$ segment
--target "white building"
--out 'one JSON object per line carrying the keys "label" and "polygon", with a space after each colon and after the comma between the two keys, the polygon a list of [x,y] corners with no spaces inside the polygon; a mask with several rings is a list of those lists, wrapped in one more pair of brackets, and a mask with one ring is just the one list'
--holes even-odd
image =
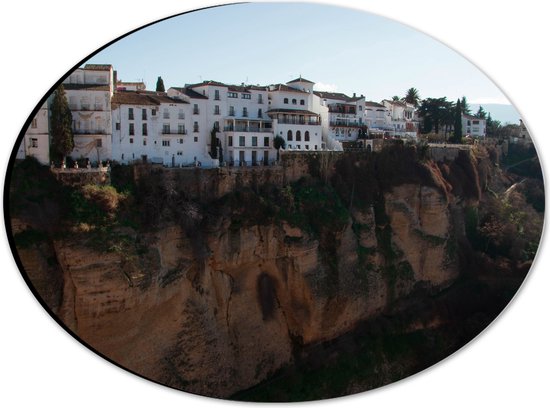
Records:
{"label": "white building", "polygon": [[111,158],[112,137],[111,112],[111,98],[114,92],[113,77],[113,69],[111,65],[88,64],[83,68],[76,69],[63,83],[73,119],[73,127],[75,147],[70,156],[74,159],[88,158],[93,162],[105,161]]}
{"label": "white building", "polygon": [[389,125],[393,130],[393,135],[397,137],[416,138],[418,129],[418,122],[415,117],[415,105],[400,101],[384,100],[381,102],[387,109],[390,120]]}
{"label": "white building", "polygon": [[468,135],[474,137],[486,137],[486,120],[479,118],[475,116],[466,114],[462,114],[462,132],[464,136]]}
{"label": "white building", "polygon": [[392,133],[394,129],[391,123],[391,117],[388,108],[384,105],[376,102],[370,101],[366,101],[364,114],[365,122],[371,134],[378,134],[383,135]]}
{"label": "white building", "polygon": [[323,132],[321,124],[321,116],[320,112],[322,108],[317,97],[315,102],[313,91],[314,82],[300,77],[285,84],[269,85],[269,109],[267,113],[273,121],[274,134],[283,138],[286,143],[286,150],[320,150],[325,149],[326,144],[323,140]]}
{"label": "white building", "polygon": [[49,164],[49,126],[48,105],[45,101],[37,113],[32,120],[20,144],[17,152],[16,159],[23,159],[28,156],[36,158],[40,163],[45,165]]}
{"label": "white building", "polygon": [[193,165],[196,161],[208,166],[212,164],[207,154],[206,143],[206,130],[201,128],[200,109],[192,102],[196,100],[184,95],[180,98],[170,97],[163,93],[149,92],[118,91],[113,97],[112,103],[113,135],[113,159],[122,163],[130,163],[137,160],[162,164],[169,166],[180,166]]}
{"label": "white building", "polygon": [[[267,87],[247,85],[231,85],[213,81],[205,81],[198,84],[187,85],[187,88],[207,97],[205,113],[206,125],[209,132],[216,129],[218,142],[221,144],[223,160],[230,165],[266,165],[272,162],[276,157],[276,152],[273,145],[273,130],[271,118],[267,115],[268,99],[268,92]],[[208,148],[210,149],[211,136],[208,140]]]}
{"label": "white building", "polygon": [[342,93],[314,91],[314,94],[321,99],[321,105],[328,108],[320,112],[324,131],[326,128],[326,135],[324,134],[324,139],[330,138],[341,142],[346,141],[355,141],[364,132],[366,137],[366,125],[364,121],[365,99],[363,95],[357,97],[356,94],[350,97]]}

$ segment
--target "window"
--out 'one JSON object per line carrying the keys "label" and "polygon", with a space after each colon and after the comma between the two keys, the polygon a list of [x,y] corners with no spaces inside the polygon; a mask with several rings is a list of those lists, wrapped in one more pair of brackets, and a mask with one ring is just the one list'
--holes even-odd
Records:
{"label": "window", "polygon": [[163,117],[164,119],[168,119],[170,118],[170,114],[169,110],[165,108],[163,111]]}
{"label": "window", "polygon": [[251,99],[251,94],[247,93],[242,93],[244,94],[240,94],[242,95],[242,99]]}
{"label": "window", "polygon": [[154,107],[151,111],[152,116],[156,116],[156,112],[157,112],[155,108]]}
{"label": "window", "polygon": [[301,131],[298,130],[296,133],[296,141],[301,141]]}
{"label": "window", "polygon": [[238,93],[234,92],[228,92],[228,98],[238,98]]}
{"label": "window", "polygon": [[193,109],[193,114],[199,114],[199,109],[198,104],[194,104]]}
{"label": "window", "polygon": [[228,136],[228,146],[231,147],[233,146],[233,138],[232,136]]}
{"label": "window", "polygon": [[165,134],[170,134],[170,124],[166,123],[164,125],[163,123],[162,133]]}
{"label": "window", "polygon": [[284,98],[284,104],[288,104],[288,98]]}
{"label": "window", "polygon": [[34,148],[38,148],[38,139],[36,138],[31,138],[30,140],[31,144],[31,147]]}
{"label": "window", "polygon": [[304,137],[304,141],[309,142],[310,140],[310,136],[309,131],[305,131]]}
{"label": "window", "polygon": [[198,137],[195,136],[194,138],[194,142],[198,142]]}
{"label": "window", "polygon": [[142,109],[142,120],[147,120],[147,111],[146,109]]}
{"label": "window", "polygon": [[263,104],[263,98],[262,94],[258,94],[258,102],[259,104]]}
{"label": "window", "polygon": [[198,122],[195,121],[193,127],[193,131],[195,132],[199,132],[199,127]]}
{"label": "window", "polygon": [[242,116],[244,117],[248,117],[248,112],[246,107],[243,107]]}
{"label": "window", "polygon": [[252,136],[252,146],[255,147],[257,146],[257,136]]}
{"label": "window", "polygon": [[147,144],[147,139],[144,138],[143,141],[143,146],[146,146]]}
{"label": "window", "polygon": [[359,111],[362,111],[363,109],[361,105],[359,105]]}
{"label": "window", "polygon": [[314,150],[318,150],[318,145],[314,145]]}
{"label": "window", "polygon": [[219,90],[215,90],[214,93],[214,99],[216,100],[220,100],[220,97]]}
{"label": "window", "polygon": [[130,120],[134,120],[134,113],[133,108],[128,108],[128,119]]}
{"label": "window", "polygon": [[148,134],[147,123],[143,123],[142,126],[142,134],[143,136],[147,136]]}
{"label": "window", "polygon": [[184,142],[182,138],[181,138],[178,140],[179,144],[183,144],[183,142]]}
{"label": "window", "polygon": [[241,147],[245,146],[245,136],[239,136],[239,146]]}
{"label": "window", "polygon": [[183,154],[183,152],[181,151],[177,151],[177,155],[180,156],[184,155]]}
{"label": "window", "polygon": [[32,118],[31,127],[32,128],[37,128],[37,120],[35,117],[33,120]]}
{"label": "window", "polygon": [[171,146],[170,145],[170,140],[162,140],[162,146],[167,147]]}
{"label": "window", "polygon": [[120,130],[120,122],[116,122],[115,125],[115,130]]}
{"label": "window", "polygon": [[269,137],[264,137],[264,147],[269,147]]}
{"label": "window", "polygon": [[178,119],[183,120],[181,119],[185,119],[184,109],[183,111],[183,109],[179,109],[178,112]]}
{"label": "window", "polygon": [[134,139],[133,138],[129,138],[129,143],[132,144],[134,143]]}
{"label": "window", "polygon": [[297,150],[298,149],[301,149],[301,145],[296,145]]}
{"label": "window", "polygon": [[262,118],[262,109],[258,109],[258,117],[257,115],[258,118]]}
{"label": "window", "polygon": [[292,99],[292,104],[295,105],[297,104],[297,100],[296,99]]}
{"label": "window", "polygon": [[186,134],[185,129],[185,128],[184,124],[178,124],[178,134]]}
{"label": "window", "polygon": [[293,139],[292,131],[290,130],[288,130],[287,135],[287,141],[292,141]]}
{"label": "window", "polygon": [[219,115],[220,113],[220,109],[219,105],[215,105],[214,108],[214,115]]}
{"label": "window", "polygon": [[214,124],[213,129],[214,127],[214,130],[218,131],[220,130],[220,126],[219,121],[215,121]]}
{"label": "window", "polygon": [[229,109],[229,116],[235,116],[235,113],[234,106],[230,106]]}
{"label": "window", "polygon": [[309,150],[309,145],[305,145],[305,149],[308,150]]}
{"label": "window", "polygon": [[133,135],[135,134],[134,125],[135,124],[131,123],[129,125],[129,135]]}
{"label": "window", "polygon": [[290,143],[288,146],[289,149],[292,149],[292,145]]}
{"label": "window", "polygon": [[479,120],[473,120],[472,124],[475,125],[479,125]]}
{"label": "window", "polygon": [[300,100],[300,105],[305,105],[305,100],[303,99]]}

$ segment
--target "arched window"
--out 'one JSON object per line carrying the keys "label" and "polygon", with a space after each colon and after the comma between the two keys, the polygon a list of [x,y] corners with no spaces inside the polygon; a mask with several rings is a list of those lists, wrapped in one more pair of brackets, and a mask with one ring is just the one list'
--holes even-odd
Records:
{"label": "arched window", "polygon": [[296,141],[301,141],[301,131],[298,130],[296,133]]}
{"label": "arched window", "polygon": [[305,105],[305,100],[303,99],[300,100],[300,105]]}
{"label": "arched window", "polygon": [[293,139],[292,131],[290,130],[288,130],[287,135],[287,141],[292,141]]}
{"label": "arched window", "polygon": [[292,104],[295,105],[297,104],[297,100],[296,99],[292,99]]}
{"label": "arched window", "polygon": [[311,141],[310,140],[310,136],[309,131],[305,131],[304,140],[307,142]]}
{"label": "arched window", "polygon": [[288,104],[288,98],[284,98],[284,104]]}

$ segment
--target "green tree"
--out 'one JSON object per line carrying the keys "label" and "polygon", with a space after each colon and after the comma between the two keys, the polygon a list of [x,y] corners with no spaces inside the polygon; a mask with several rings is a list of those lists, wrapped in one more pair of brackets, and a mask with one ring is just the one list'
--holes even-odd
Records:
{"label": "green tree", "polygon": [[475,116],[482,119],[486,119],[487,115],[487,114],[483,107],[480,105],[478,110]]}
{"label": "green tree", "polygon": [[161,76],[159,76],[157,80],[156,87],[156,91],[159,92],[165,92],[165,88],[163,80]]}
{"label": "green tree", "polygon": [[72,114],[70,110],[63,85],[59,85],[59,87],[55,90],[50,108],[51,114],[51,134],[51,149],[52,159],[61,159],[65,161],[66,156],[71,153],[74,147],[74,137],[72,127]]}
{"label": "green tree", "polygon": [[420,100],[419,92],[416,88],[412,87],[407,90],[405,96],[402,101],[412,104],[416,107],[418,107]]}
{"label": "green tree", "polygon": [[469,115],[471,114],[471,110],[469,105],[465,96],[463,96],[461,100],[461,105],[462,113]]}
{"label": "green tree", "polygon": [[400,101],[400,100],[399,96],[393,96],[392,99],[392,101]]}
{"label": "green tree", "polygon": [[440,98],[428,98],[423,100],[418,109],[419,116],[422,118],[422,133],[439,133],[441,127],[444,127],[446,133],[448,127],[453,124],[454,116],[453,112],[454,104],[453,102],[447,100],[445,96]]}
{"label": "green tree", "polygon": [[217,159],[218,153],[218,148],[217,150],[218,145],[217,130],[214,126],[210,134],[211,138],[210,145],[210,155],[212,159]]}
{"label": "green tree", "polygon": [[279,161],[279,156],[280,158],[279,151],[282,147],[283,149],[286,147],[286,143],[284,139],[280,136],[276,136],[273,141],[274,148],[277,150],[277,161]]}
{"label": "green tree", "polygon": [[453,137],[452,142],[455,143],[460,143],[462,136],[462,109],[461,100],[457,99],[454,112],[454,122]]}

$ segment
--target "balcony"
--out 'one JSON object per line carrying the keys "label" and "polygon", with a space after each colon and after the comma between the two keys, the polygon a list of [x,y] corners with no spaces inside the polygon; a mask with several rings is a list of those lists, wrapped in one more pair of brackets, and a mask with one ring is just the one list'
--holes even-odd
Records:
{"label": "balcony", "polygon": [[245,126],[237,125],[235,126],[226,126],[224,127],[224,131],[229,132],[254,132],[259,133],[263,132],[270,133],[273,131],[271,127],[265,127]]}
{"label": "balcony", "polygon": [[365,124],[355,121],[332,121],[328,124],[332,127],[360,127],[365,126]]}
{"label": "balcony", "polygon": [[321,125],[321,121],[319,120],[309,120],[294,118],[285,118],[287,119],[282,119],[278,120],[279,125],[280,124],[286,124],[305,125],[316,126]]}
{"label": "balcony", "polygon": [[187,135],[187,130],[178,130],[178,131],[167,129],[163,129],[161,133],[163,134],[161,135]]}

